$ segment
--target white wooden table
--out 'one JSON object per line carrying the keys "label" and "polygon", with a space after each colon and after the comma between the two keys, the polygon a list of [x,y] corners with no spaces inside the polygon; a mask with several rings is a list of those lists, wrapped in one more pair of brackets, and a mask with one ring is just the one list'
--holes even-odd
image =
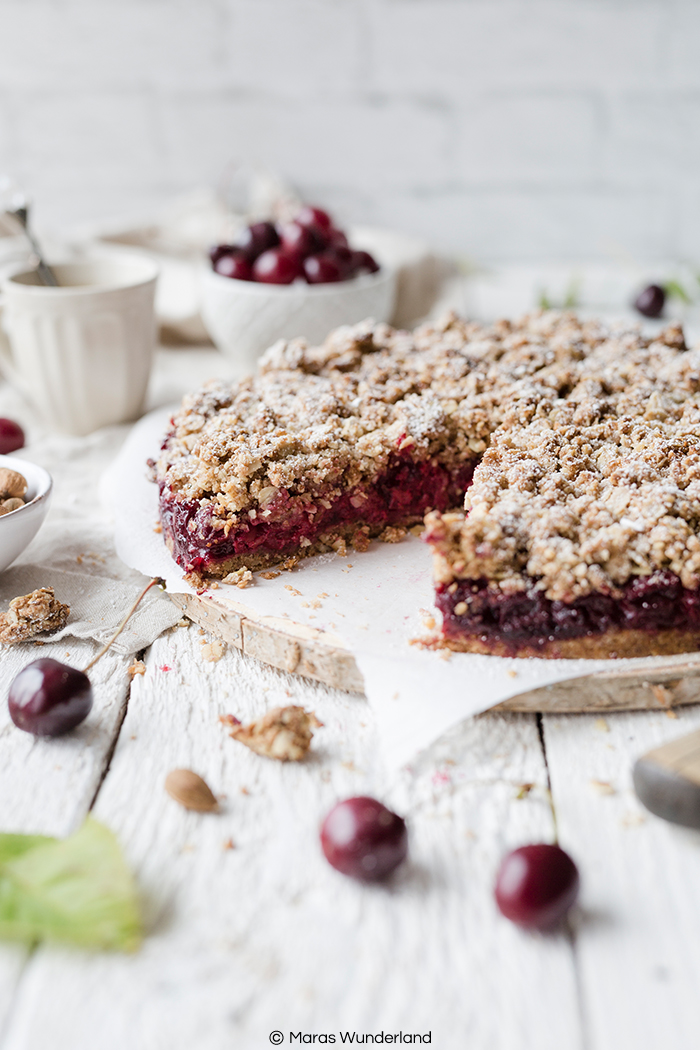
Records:
{"label": "white wooden table", "polygon": [[[67,738],[37,742],[14,728],[0,702],[0,829],[67,835],[90,810],[117,834],[142,888],[147,938],[136,956],[0,945],[0,1050],[245,1050],[269,1046],[269,1032],[313,1035],[351,1033],[432,1033],[431,1044],[443,1050],[620,1050],[695,1049],[700,1043],[700,837],[645,815],[633,796],[630,772],[635,757],[652,746],[700,726],[700,708],[683,708],[672,722],[665,713],[554,717],[487,714],[455,729],[397,778],[387,780],[377,749],[371,713],[364,699],[274,671],[230,649],[215,663],[202,658],[206,636],[194,624],[165,633],[143,655],[147,673],[128,681],[129,658],[110,654],[95,668],[96,705],[87,723]],[[491,898],[494,874],[503,852],[523,843],[554,839],[550,789],[560,842],[575,857],[582,875],[581,905],[567,934],[526,935],[500,917]],[[336,799],[355,794],[375,795],[406,816],[410,826],[410,860],[388,887],[362,887],[332,871],[319,852],[318,822]],[[295,702],[314,710],[323,723],[308,762],[284,765],[262,759],[230,739],[217,719],[228,711],[245,720],[279,704]],[[63,444],[63,461],[54,469],[57,505],[74,505],[76,530],[89,520],[109,547],[109,526],[93,503],[96,480],[127,430],[115,428],[103,434]],[[154,387],[155,402],[167,401],[223,365],[211,351],[162,351]],[[219,816],[182,811],[162,790],[169,769],[193,767],[225,798]],[[86,663],[89,642],[45,646],[40,654]],[[30,655],[26,649],[0,651],[3,689]],[[31,413],[8,388],[0,388],[0,413],[31,421]],[[53,447],[35,424],[34,458]]]}

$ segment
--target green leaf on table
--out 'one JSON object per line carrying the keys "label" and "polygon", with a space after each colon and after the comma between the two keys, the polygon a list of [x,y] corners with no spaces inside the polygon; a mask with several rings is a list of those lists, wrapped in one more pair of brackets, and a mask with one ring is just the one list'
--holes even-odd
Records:
{"label": "green leaf on table", "polygon": [[666,280],[663,286],[667,296],[670,298],[675,298],[686,304],[690,304],[692,300],[685,288],[676,280]]}
{"label": "green leaf on table", "polygon": [[18,940],[30,943],[45,939],[91,948],[134,950],[139,946],[142,933],[135,882],[125,862],[117,841],[111,831],[89,817],[78,832],[64,840],[40,836],[0,834],[0,939]]}

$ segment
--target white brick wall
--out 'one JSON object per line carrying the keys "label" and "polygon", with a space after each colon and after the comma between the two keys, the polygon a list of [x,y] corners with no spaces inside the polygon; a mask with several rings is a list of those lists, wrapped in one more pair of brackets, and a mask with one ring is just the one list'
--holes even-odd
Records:
{"label": "white brick wall", "polygon": [[480,261],[594,260],[625,252],[642,262],[700,257],[700,0],[0,0],[0,167],[31,187],[42,226],[55,229],[104,216],[146,214],[168,198],[197,184],[217,184],[232,162],[264,164],[293,181],[307,197],[329,205],[343,221],[393,225]]}

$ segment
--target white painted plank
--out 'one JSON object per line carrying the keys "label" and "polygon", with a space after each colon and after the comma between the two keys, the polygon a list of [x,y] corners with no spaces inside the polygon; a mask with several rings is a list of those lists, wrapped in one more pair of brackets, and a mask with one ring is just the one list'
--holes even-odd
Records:
{"label": "white painted plank", "polygon": [[0,709],[0,831],[65,836],[78,827],[85,815],[97,789],[123,714],[129,683],[127,671],[131,658],[108,652],[89,672],[94,698],[93,708],[86,721],[70,733],[54,739],[35,737],[16,728],[10,718],[6,700],[10,683],[22,667],[38,658],[51,657],[78,668],[85,667],[97,649],[93,643],[66,639],[61,642],[40,647],[25,645],[2,651],[0,658],[3,687]]}
{"label": "white painted plank", "polygon": [[[0,831],[63,836],[76,829],[83,820],[98,787],[123,714],[129,682],[126,670],[131,658],[107,653],[90,672],[94,696],[93,710],[84,723],[62,739],[40,739],[17,729],[10,719],[6,700],[10,682],[24,665],[40,657],[51,657],[82,669],[89,661],[98,648],[91,643],[67,639],[62,642],[39,647],[24,645],[2,650],[0,654],[2,693],[0,700]],[[7,1021],[27,956],[26,948],[0,944],[0,1038]]]}
{"label": "white painted plank", "polygon": [[[545,790],[546,776],[534,720],[528,716],[486,716],[458,729],[393,785],[386,784],[378,758],[370,712],[364,700],[277,673],[230,649],[217,664],[202,661],[199,629],[191,626],[157,640],[148,655],[148,675],[135,679],[127,714],[109,772],[98,797],[95,815],[116,831],[143,888],[149,937],[136,957],[87,955],[42,948],[31,960],[2,1050],[32,1050],[39,1047],[112,1050],[260,1048],[271,1030],[319,1032],[433,1031],[433,1046],[477,1050],[576,1050],[580,1045],[574,971],[567,939],[524,935],[498,916],[490,894],[494,871],[505,848],[552,836],[552,823]],[[388,887],[362,887],[332,871],[319,853],[319,820],[338,797],[364,793],[376,794],[409,817],[412,859]],[[288,701],[312,707],[323,722],[308,762],[286,766],[258,757],[228,738],[217,717],[230,711],[245,719]],[[220,816],[184,812],[162,791],[166,772],[179,765],[194,768],[226,799]],[[537,785],[524,799],[516,797],[523,782]]]}
{"label": "white painted plank", "polygon": [[0,944],[0,1046],[8,1023],[16,992],[25,966],[30,954],[30,949],[22,945],[6,944]]}
{"label": "white painted plank", "polygon": [[[630,775],[635,759],[652,747],[699,727],[700,708],[682,708],[674,721],[659,713],[635,713],[607,716],[604,722],[592,716],[549,716],[544,720],[546,745],[561,842],[579,864],[583,884],[582,909],[576,940],[590,1050],[617,1050],[621,1047],[649,1050],[665,1047],[688,1050],[698,1045],[700,1010],[697,991],[700,974],[700,835],[665,823],[643,809],[634,796]],[[602,794],[599,784],[610,784],[614,794]]]}

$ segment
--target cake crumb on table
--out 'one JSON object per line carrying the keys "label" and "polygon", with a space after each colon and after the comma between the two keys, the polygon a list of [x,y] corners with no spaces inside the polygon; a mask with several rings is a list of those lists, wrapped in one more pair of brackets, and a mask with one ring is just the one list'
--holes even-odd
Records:
{"label": "cake crumb on table", "polygon": [[218,662],[222,657],[226,649],[225,643],[219,639],[215,639],[210,642],[204,642],[202,645],[201,654],[203,659],[208,662]]}
{"label": "cake crumb on table", "polygon": [[70,612],[70,606],[62,603],[56,598],[52,587],[36,589],[29,594],[15,598],[10,603],[8,611],[0,616],[0,644],[12,645],[32,638],[38,634],[61,629],[66,625]]}
{"label": "cake crumb on table", "polygon": [[298,761],[304,758],[310,747],[314,730],[323,725],[312,712],[306,712],[303,707],[292,705],[273,709],[261,718],[245,726],[233,715],[222,715],[220,721],[231,729],[230,735],[259,755],[283,761]]}
{"label": "cake crumb on table", "polygon": [[253,584],[253,574],[249,569],[242,567],[230,573],[222,579],[222,583],[235,586],[241,589],[243,589]]}

